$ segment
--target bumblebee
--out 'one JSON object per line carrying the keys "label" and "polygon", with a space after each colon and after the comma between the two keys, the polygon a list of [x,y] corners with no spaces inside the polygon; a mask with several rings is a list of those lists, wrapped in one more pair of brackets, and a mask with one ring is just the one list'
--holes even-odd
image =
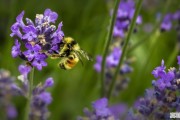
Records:
{"label": "bumblebee", "polygon": [[82,64],[83,64],[81,56],[83,56],[85,59],[90,60],[92,61],[91,57],[84,51],[81,49],[79,45],[73,38],[69,37],[64,37],[60,45],[60,50],[58,54],[54,54],[50,57],[53,59],[59,58],[61,59],[58,65],[61,69],[63,69],[68,70],[73,68],[80,60]]}

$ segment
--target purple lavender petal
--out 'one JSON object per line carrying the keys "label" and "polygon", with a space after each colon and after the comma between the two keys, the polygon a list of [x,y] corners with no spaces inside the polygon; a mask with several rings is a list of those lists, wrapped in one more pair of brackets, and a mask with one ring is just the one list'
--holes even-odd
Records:
{"label": "purple lavender petal", "polygon": [[32,20],[28,18],[26,18],[26,21],[28,25],[30,25],[35,26]]}
{"label": "purple lavender petal", "polygon": [[115,26],[114,27],[113,33],[114,37],[119,37],[119,36],[123,38],[125,35],[123,34],[125,34],[123,30],[122,29],[118,29],[118,28],[119,27]]}
{"label": "purple lavender petal", "polygon": [[15,44],[12,48],[12,52],[11,50],[12,57],[18,57],[16,56],[20,55],[21,51],[20,48],[21,44],[19,43],[17,39],[15,40]]}
{"label": "purple lavender petal", "polygon": [[93,107],[97,116],[105,117],[111,115],[111,114],[110,110],[106,107],[108,106],[108,102],[107,98],[102,98],[98,100],[97,100],[94,102],[92,104]]}
{"label": "purple lavender petal", "polygon": [[31,25],[30,25],[28,26],[27,26],[23,28],[23,32],[25,33],[22,38],[25,39],[29,40],[27,41],[31,41],[36,38],[37,38],[37,31],[35,27]]}
{"label": "purple lavender petal", "polygon": [[166,84],[163,79],[159,79],[156,81],[156,85],[161,91],[165,89],[166,88]]}
{"label": "purple lavender petal", "polygon": [[23,20],[24,15],[24,11],[23,11],[16,17],[16,21],[19,23],[20,27],[24,27],[25,26]]}
{"label": "purple lavender petal", "polygon": [[28,60],[28,61],[32,61],[35,57],[38,57],[39,53],[39,52],[41,49],[42,48],[38,45],[37,44],[33,46],[32,45],[27,43],[26,46],[27,49],[29,49],[24,52],[23,53],[26,57]]}
{"label": "purple lavender petal", "polygon": [[108,55],[107,59],[106,57],[106,62],[108,67],[114,67],[118,65],[119,61],[122,51],[117,47],[115,47],[110,55]]}
{"label": "purple lavender petal", "polygon": [[136,20],[136,24],[139,24],[137,25],[142,24],[142,17],[140,16],[138,16]]}
{"label": "purple lavender petal", "polygon": [[172,27],[172,19],[173,17],[171,13],[167,14],[164,18],[162,23],[161,24],[161,30],[164,31],[169,31]]}
{"label": "purple lavender petal", "polygon": [[26,75],[31,71],[31,67],[26,65],[19,65],[19,71],[22,75]]}
{"label": "purple lavender petal", "polygon": [[166,74],[165,69],[166,67],[164,65],[164,60],[162,60],[161,64],[162,65],[157,67],[152,71],[152,75],[153,74],[155,78],[162,77]]}
{"label": "purple lavender petal", "polygon": [[15,35],[19,37],[20,38],[22,38],[22,33],[21,35],[19,23],[15,22],[17,23],[14,23],[11,27],[12,34],[11,32],[10,36],[12,37],[16,36]]}
{"label": "purple lavender petal", "polygon": [[[113,36],[115,37],[119,37],[124,38],[124,35],[125,33],[128,29],[131,21],[134,15],[135,10],[135,6],[134,1],[130,0],[126,1],[123,1],[119,4],[119,8],[118,9],[116,23],[114,27]],[[141,24],[142,22],[142,18],[139,16],[138,15],[136,22],[137,24]]]}
{"label": "purple lavender petal", "polygon": [[45,61],[37,59],[35,59],[34,61],[33,59],[32,65],[36,67],[38,70],[42,70],[43,65],[44,66],[47,66],[47,63]]}
{"label": "purple lavender petal", "polygon": [[46,104],[50,104],[52,102],[52,98],[50,93],[48,92],[44,92],[40,94],[39,93],[38,98],[44,102]]}
{"label": "purple lavender petal", "polygon": [[46,9],[44,13],[44,16],[47,17],[49,23],[50,22],[55,23],[56,19],[58,18],[58,14],[55,12],[51,11],[51,9]]}
{"label": "purple lavender petal", "polygon": [[168,31],[172,28],[172,24],[171,21],[168,21],[161,23],[161,30],[164,31]]}

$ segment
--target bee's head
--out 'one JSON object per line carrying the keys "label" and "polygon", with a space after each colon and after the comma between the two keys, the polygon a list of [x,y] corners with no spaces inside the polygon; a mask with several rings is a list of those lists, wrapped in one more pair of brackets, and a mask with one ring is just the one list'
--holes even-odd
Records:
{"label": "bee's head", "polygon": [[69,43],[70,44],[75,40],[73,38],[69,37],[65,37],[64,40],[64,42],[68,44]]}

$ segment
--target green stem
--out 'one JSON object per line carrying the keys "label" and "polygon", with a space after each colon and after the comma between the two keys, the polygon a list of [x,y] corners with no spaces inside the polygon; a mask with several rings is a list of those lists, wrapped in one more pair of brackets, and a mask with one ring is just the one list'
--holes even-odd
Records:
{"label": "green stem", "polygon": [[29,116],[31,103],[31,99],[32,95],[33,86],[34,72],[34,67],[33,67],[31,72],[30,75],[29,84],[27,98],[26,108],[24,118],[24,120],[29,120]]}
{"label": "green stem", "polygon": [[102,66],[101,71],[101,96],[104,96],[105,94],[105,87],[104,83],[105,75],[104,76],[105,72],[105,69],[106,57],[108,53],[109,48],[112,38],[113,30],[116,19],[118,8],[121,0],[116,0],[115,3],[113,11],[113,14],[110,21],[110,29],[109,29],[105,43],[103,55],[102,65],[100,66]]}
{"label": "green stem", "polygon": [[139,0],[137,4],[137,9],[136,7],[135,13],[133,17],[132,22],[131,22],[129,31],[126,39],[122,50],[122,54],[119,62],[114,75],[112,79],[112,81],[110,85],[109,91],[108,92],[108,96],[106,96],[110,99],[114,86],[118,75],[120,69],[124,59],[126,52],[127,46],[129,42],[132,32],[133,32],[137,17],[141,8],[141,7],[143,0]]}
{"label": "green stem", "polygon": [[179,48],[179,43],[177,43],[175,47],[174,48],[174,49],[171,54],[170,57],[167,58],[169,58],[167,62],[167,65],[166,65],[168,69],[170,67],[176,58],[178,54],[180,49]]}

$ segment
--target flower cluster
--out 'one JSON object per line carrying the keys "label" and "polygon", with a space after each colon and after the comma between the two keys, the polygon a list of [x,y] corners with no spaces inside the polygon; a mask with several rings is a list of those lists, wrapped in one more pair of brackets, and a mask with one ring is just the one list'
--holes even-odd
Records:
{"label": "flower cluster", "polygon": [[[164,65],[164,61],[162,60],[161,66],[156,67],[153,71],[152,73],[156,79],[152,81],[153,89],[147,89],[146,91],[146,95],[138,100],[136,103],[135,108],[138,112],[137,114],[131,114],[133,118],[140,119],[146,119],[144,118],[153,119],[159,119],[157,120],[164,119],[162,120],[166,119],[168,120],[170,117],[170,112],[180,112],[180,98],[179,94],[180,84],[180,73],[179,69],[174,68],[170,68],[167,73],[166,71],[166,67]],[[178,56],[178,64],[180,64],[180,56]]]}
{"label": "flower cluster", "polygon": [[[11,30],[12,32],[10,36],[15,38],[15,42],[11,52],[13,57],[18,57],[18,56],[22,59],[26,61],[39,70],[41,70],[43,66],[47,66],[47,64],[45,61],[48,56],[49,55],[58,52],[60,47],[60,43],[64,35],[63,31],[61,29],[62,25],[62,21],[61,23],[59,23],[57,30],[55,25],[51,25],[56,21],[58,17],[57,13],[50,10],[51,9],[46,9],[43,14],[36,14],[35,22],[28,18],[26,18],[26,24],[23,22],[24,12],[23,10],[16,18],[16,22],[11,26]],[[23,44],[22,46],[20,45]]]}
{"label": "flower cluster", "polygon": [[[125,34],[125,32],[127,32],[132,19],[135,11],[135,5],[133,1],[134,0],[129,0],[125,1],[125,0],[121,2],[119,6],[117,15],[116,22],[114,27],[114,31],[113,33],[114,37],[119,37],[124,38]],[[141,16],[138,16],[136,20],[136,24],[140,24],[142,23],[142,19]]]}
{"label": "flower cluster", "polygon": [[127,109],[127,106],[123,104],[114,105],[112,106],[108,106],[108,99],[106,98],[102,98],[98,100],[96,100],[96,101],[92,103],[93,110],[92,112],[87,108],[84,109],[84,112],[85,116],[83,117],[78,117],[78,120],[88,120],[86,119],[91,120],[118,120],[122,118],[125,113]]}
{"label": "flower cluster", "polygon": [[49,114],[47,107],[52,101],[52,98],[50,93],[45,91],[46,89],[47,88],[53,86],[53,82],[54,83],[52,78],[49,78],[45,81],[44,85],[39,84],[39,85],[36,86],[33,90],[31,101],[31,106],[30,119],[33,120],[46,120],[48,118]]}
{"label": "flower cluster", "polygon": [[[156,80],[152,81],[153,88],[147,89],[145,93],[145,96],[140,98],[136,101],[134,106],[130,109],[128,113],[126,113],[127,108],[124,107],[123,118],[127,120],[145,120],[145,119],[149,120],[153,119],[162,120],[169,120],[170,118],[170,112],[180,112],[180,95],[179,91],[180,87],[180,69],[172,68],[170,68],[167,72],[166,69],[166,65],[165,67],[164,62],[162,59],[161,65],[155,68],[152,72],[153,75]],[[121,113],[119,109],[114,109],[115,107],[118,108],[116,104],[112,110],[112,106],[108,108],[108,103],[106,98],[102,99],[98,100],[93,103],[93,112],[91,112],[87,109],[86,108],[84,112],[86,115],[86,117],[80,117],[81,119],[79,120],[84,120],[85,118],[89,118],[93,120],[101,119],[110,120],[108,119],[116,120],[120,120],[122,116],[118,114],[118,117],[113,113],[119,114]],[[180,66],[180,56],[178,56],[178,63]]]}
{"label": "flower cluster", "polygon": [[[15,108],[11,102],[12,98],[12,97],[17,96],[21,94],[19,91],[19,87],[17,87],[17,86],[14,82],[14,78],[11,77],[9,72],[1,69],[0,72],[0,106],[1,112],[5,112],[2,114],[6,113],[5,118],[9,119],[13,119],[16,118],[17,114],[17,112]],[[3,119],[2,117],[1,119]]]}
{"label": "flower cluster", "polygon": [[[114,47],[112,52],[107,56],[106,61],[106,69],[105,73],[106,77],[105,83],[106,81],[107,88],[110,86],[108,86],[112,80],[114,73],[114,71],[118,64],[121,56],[122,51],[121,50],[119,47]],[[119,77],[117,78],[118,80],[116,81],[116,85],[114,94],[118,94],[119,91],[122,90],[127,87],[129,80],[129,78],[125,77],[122,76],[131,72],[132,72],[132,68],[129,66],[129,62],[126,61],[122,66],[119,72]],[[94,69],[98,72],[102,71],[101,70],[102,58],[102,56],[98,55],[96,58],[96,63],[94,65]]]}

